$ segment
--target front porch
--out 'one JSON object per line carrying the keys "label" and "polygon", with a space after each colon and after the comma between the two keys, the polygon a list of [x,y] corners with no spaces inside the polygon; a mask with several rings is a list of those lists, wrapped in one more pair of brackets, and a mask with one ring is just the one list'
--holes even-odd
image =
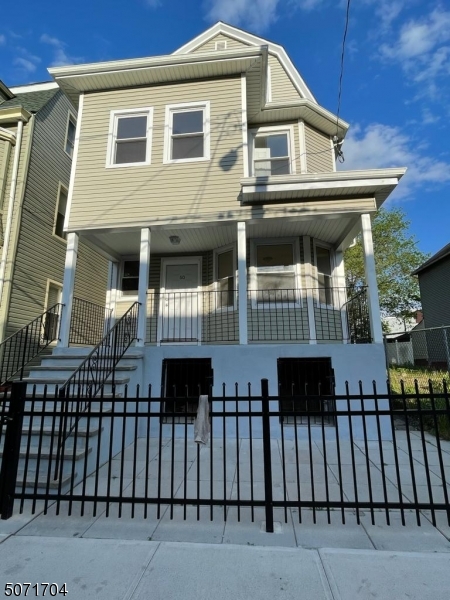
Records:
{"label": "front porch", "polygon": [[[370,215],[365,214],[308,220],[273,219],[219,224],[173,229],[163,228],[105,232],[82,232],[83,239],[110,258],[106,307],[111,314],[111,323],[120,318],[134,302],[139,301],[138,346],[150,345],[279,344],[342,344],[382,342],[381,329],[371,232]],[[346,288],[343,257],[343,252],[360,230],[363,234],[367,286],[358,290]],[[62,321],[60,347],[68,347],[78,240],[78,234],[70,232],[67,255],[63,297],[65,309]]]}

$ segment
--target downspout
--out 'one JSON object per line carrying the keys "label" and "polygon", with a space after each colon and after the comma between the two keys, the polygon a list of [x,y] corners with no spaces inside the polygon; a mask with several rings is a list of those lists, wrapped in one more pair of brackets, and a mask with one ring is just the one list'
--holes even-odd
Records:
{"label": "downspout", "polygon": [[17,185],[21,148],[23,129],[23,121],[19,120],[18,126],[13,164],[11,183],[9,197],[9,201],[6,226],[1,260],[0,265],[0,304],[2,300],[5,278],[7,258],[11,234],[14,210],[14,203]]}

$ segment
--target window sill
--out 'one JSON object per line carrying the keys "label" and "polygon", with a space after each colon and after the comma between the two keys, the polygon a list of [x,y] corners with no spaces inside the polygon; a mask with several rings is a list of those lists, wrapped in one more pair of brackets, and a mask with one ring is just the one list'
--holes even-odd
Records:
{"label": "window sill", "polygon": [[208,157],[197,157],[199,158],[181,159],[165,159],[162,164],[182,164],[187,163],[206,162],[210,162],[211,159]]}
{"label": "window sill", "polygon": [[139,167],[150,166],[151,162],[149,161],[145,161],[147,162],[126,163],[114,164],[106,164],[105,168],[110,169],[128,168],[133,167]]}
{"label": "window sill", "polygon": [[52,238],[54,238],[58,240],[60,242],[67,246],[67,239],[61,237],[55,233],[52,233]]}

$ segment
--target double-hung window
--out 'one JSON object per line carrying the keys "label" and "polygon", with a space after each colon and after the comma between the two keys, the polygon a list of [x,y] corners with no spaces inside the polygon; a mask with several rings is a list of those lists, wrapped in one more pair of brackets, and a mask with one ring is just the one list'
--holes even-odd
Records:
{"label": "double-hung window", "polygon": [[264,177],[276,175],[287,175],[295,172],[295,158],[292,151],[293,141],[293,130],[290,126],[286,128],[262,128],[257,131],[252,133],[252,141],[251,149],[252,157],[252,175],[255,177]]}
{"label": "double-hung window", "polygon": [[332,307],[334,304],[333,298],[332,275],[332,258],[330,249],[323,246],[315,245],[316,264],[318,289],[318,301],[320,306],[327,307]]}
{"label": "double-hung window", "polygon": [[206,160],[210,159],[210,106],[208,101],[203,103],[187,103],[176,105],[168,105],[166,108],[166,129],[164,163],[173,163]]}
{"label": "double-hung window", "polygon": [[112,167],[118,167],[144,165],[149,165],[151,161],[151,145],[153,108],[143,108],[124,111],[112,111],[111,115],[109,139],[107,166]]}
{"label": "double-hung window", "polygon": [[298,306],[299,302],[298,275],[298,242],[293,240],[279,240],[267,241],[254,241],[252,256],[252,267],[253,277],[252,286],[254,290],[253,297],[253,306],[261,305],[267,308],[276,308],[282,306]]}
{"label": "double-hung window", "polygon": [[236,288],[235,283],[235,253],[233,248],[216,251],[215,255],[216,285],[216,298],[215,307],[218,309],[228,309],[235,308],[235,292]]}
{"label": "double-hung window", "polygon": [[139,281],[139,260],[124,260],[123,265],[121,283],[122,294],[127,296],[132,295],[137,295],[138,291]]}
{"label": "double-hung window", "polygon": [[62,239],[66,239],[67,235],[64,231],[64,225],[66,212],[67,208],[68,190],[60,183],[58,193],[58,197],[56,209],[54,225],[54,229],[53,234]]}
{"label": "double-hung window", "polygon": [[72,158],[73,156],[75,143],[76,125],[76,119],[73,114],[69,112],[68,117],[66,136],[65,143],[65,150],[68,155]]}

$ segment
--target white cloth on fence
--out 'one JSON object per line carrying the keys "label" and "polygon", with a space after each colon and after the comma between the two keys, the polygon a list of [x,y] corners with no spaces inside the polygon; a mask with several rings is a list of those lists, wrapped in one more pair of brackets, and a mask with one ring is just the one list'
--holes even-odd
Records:
{"label": "white cloth on fence", "polygon": [[202,444],[207,444],[209,441],[210,430],[209,413],[209,408],[208,395],[200,395],[199,400],[197,414],[194,425],[194,442]]}

